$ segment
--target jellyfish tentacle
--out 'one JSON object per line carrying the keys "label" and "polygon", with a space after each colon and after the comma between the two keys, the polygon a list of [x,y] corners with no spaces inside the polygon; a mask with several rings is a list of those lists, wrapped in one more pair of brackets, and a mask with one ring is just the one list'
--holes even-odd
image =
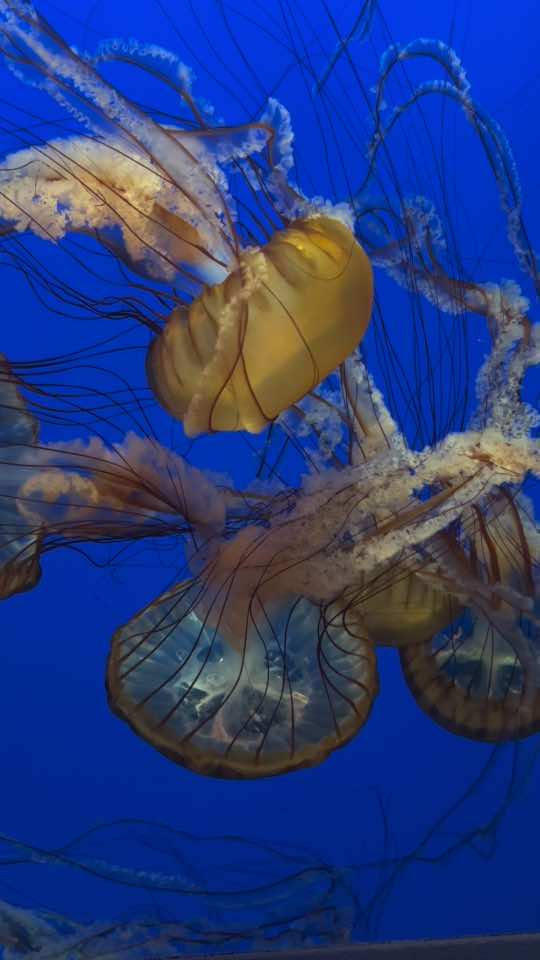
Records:
{"label": "jellyfish tentacle", "polygon": [[[30,144],[6,156],[0,169],[0,215],[8,228],[18,233],[30,231],[47,240],[56,241],[69,233],[96,233],[105,246],[114,242],[114,229],[120,229],[121,239],[115,243],[132,270],[155,279],[178,279],[197,293],[205,282],[215,282],[226,276],[230,258],[216,245],[206,243],[189,199],[183,196],[176,185],[138,145],[122,139],[118,133],[102,137],[76,136]],[[178,145],[186,144],[203,178],[212,155],[222,157],[221,164],[249,151],[260,149],[272,136],[266,125],[249,124],[244,127],[188,132],[169,127],[160,128]]]}
{"label": "jellyfish tentacle", "polygon": [[17,493],[20,477],[15,478],[13,470],[22,449],[35,443],[38,435],[38,423],[29,413],[5,358],[0,357],[0,468],[2,480],[2,494],[0,498],[0,596],[4,597],[35,587],[40,577],[39,555],[42,543],[42,536],[40,530],[31,530],[17,514]]}
{"label": "jellyfish tentacle", "polygon": [[2,51],[7,64],[28,81],[44,89],[74,113],[77,119],[100,137],[109,123],[129,143],[135,144],[176,187],[191,212],[192,223],[203,236],[205,249],[219,250],[227,258],[234,257],[236,248],[235,234],[227,202],[218,183],[190,150],[103,79],[88,60],[81,59],[69,48],[43,17],[30,6],[9,0],[0,2],[0,28],[7,42]]}
{"label": "jellyfish tentacle", "polygon": [[[540,286],[537,255],[532,248],[523,216],[521,187],[516,165],[510,144],[502,128],[473,99],[470,92],[470,84],[456,52],[441,41],[423,38],[404,46],[397,44],[391,46],[382,57],[374,114],[374,131],[368,151],[370,163],[364,182],[358,191],[360,197],[371,177],[376,156],[398,120],[423,97],[432,95],[449,97],[459,104],[478,135],[495,178],[499,193],[502,207],[507,219],[508,236],[520,266],[530,277],[538,293]],[[445,81],[427,81],[417,86],[407,100],[395,107],[389,119],[383,122],[381,116],[385,85],[393,69],[407,59],[427,58],[440,65],[450,78]]]}
{"label": "jellyfish tentacle", "polygon": [[39,554],[53,542],[56,546],[72,543],[191,535],[200,545],[220,533],[225,523],[228,495],[217,488],[208,478],[153,440],[129,433],[121,444],[107,446],[98,436],[88,440],[48,444],[39,442],[39,423],[29,412],[19,386],[25,386],[14,377],[6,360],[0,356],[0,592],[3,597],[33,587],[40,577]]}

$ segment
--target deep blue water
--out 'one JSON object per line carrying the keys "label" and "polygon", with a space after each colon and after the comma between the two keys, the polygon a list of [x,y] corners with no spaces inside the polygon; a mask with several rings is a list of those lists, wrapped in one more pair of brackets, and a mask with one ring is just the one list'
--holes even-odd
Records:
{"label": "deep blue water", "polygon": [[[355,740],[316,768],[268,780],[240,782],[207,779],[174,765],[132,734],[107,708],[103,677],[109,640],[115,629],[174,580],[177,561],[174,552],[147,548],[118,555],[98,553],[93,564],[76,552],[53,551],[44,558],[42,579],[36,589],[6,601],[0,611],[1,637],[0,728],[3,732],[0,833],[43,849],[60,846],[91,826],[121,819],[157,821],[198,837],[230,835],[274,845],[283,852],[301,848],[294,863],[241,846],[239,842],[175,840],[174,857],[166,863],[167,840],[152,826],[116,828],[114,842],[94,837],[84,847],[89,857],[204,878],[218,888],[232,884],[237,867],[269,879],[309,863],[349,869],[346,876],[370,910],[373,926],[356,913],[354,936],[398,939],[538,930],[540,917],[536,866],[539,858],[537,740],[499,749],[489,770],[481,774],[494,748],[452,736],[421,713],[406,688],[393,650],[380,654],[381,690],[368,724]],[[314,93],[299,70],[285,70],[293,59],[284,29],[284,9],[279,2],[196,3],[143,0],[43,2],[38,7],[78,49],[91,49],[102,37],[131,36],[175,50],[196,73],[195,92],[216,104],[216,114],[235,124],[253,116],[280,77],[276,95],[291,110],[300,180],[307,194],[346,195],[345,181],[360,182],[364,161],[352,141],[340,140],[345,165],[341,168],[325,114],[316,125],[306,104]],[[484,3],[381,0],[368,43],[350,45],[366,90],[375,82],[378,57],[392,40],[406,42],[417,37],[437,37],[453,45],[467,70],[475,99],[500,122],[512,145],[523,189],[524,213],[533,245],[537,241],[540,200],[538,188],[539,8],[533,0]],[[406,118],[394,141],[403,194],[423,192],[445,202],[456,230],[455,245],[471,276],[482,281],[515,278],[533,295],[513,258],[490,169],[462,113],[453,104],[429,103],[408,129]],[[11,903],[46,907],[81,920],[122,918],[159,909],[159,894],[82,875],[80,871],[44,865],[0,865],[0,897]],[[2,350],[12,359],[34,359],[76,349],[110,333],[111,322],[54,317],[30,290],[24,277],[2,264]],[[193,461],[230,474],[240,483],[253,471],[254,455],[240,438],[199,440],[190,451]],[[294,0],[285,13],[322,68],[336,45],[324,7]],[[60,120],[61,109],[2,71],[0,113],[29,125],[28,113]],[[378,296],[404,357],[412,304],[386,277],[376,276]],[[433,827],[433,838],[394,875],[381,900],[371,901],[389,869],[362,869],[362,863],[408,855]],[[77,284],[79,267],[33,239],[30,249]],[[467,331],[473,371],[487,347],[482,320]],[[330,0],[328,7],[345,31],[361,4]],[[144,381],[140,350],[119,361],[138,386]],[[182,444],[166,418],[155,415],[161,440]],[[519,791],[501,811],[516,756]],[[359,100],[351,105],[361,124],[366,107],[353,83],[343,93]],[[415,64],[409,72],[413,82],[440,76],[432,65],[424,72]],[[182,916],[185,900],[169,896],[163,903],[170,915]],[[478,778],[478,783],[449,820],[439,820]],[[304,886],[293,894],[309,911],[311,891]],[[278,908],[271,904],[257,907],[257,924]],[[145,103],[147,78],[131,93]],[[478,834],[498,810],[497,829]],[[144,336],[128,334],[121,343],[144,343]],[[208,925],[221,923],[208,907]],[[525,783],[521,774],[530,760],[531,774]],[[6,134],[4,149],[14,149],[13,138]],[[470,830],[474,839],[459,841]]]}

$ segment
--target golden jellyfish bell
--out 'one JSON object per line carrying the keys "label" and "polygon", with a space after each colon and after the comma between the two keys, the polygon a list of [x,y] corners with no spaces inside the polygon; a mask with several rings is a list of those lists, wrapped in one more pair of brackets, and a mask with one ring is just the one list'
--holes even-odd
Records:
{"label": "golden jellyfish bell", "polygon": [[345,614],[345,621],[351,632],[363,632],[377,645],[399,648],[418,643],[439,632],[450,624],[461,609],[455,598],[425,582],[415,574],[388,568],[343,599],[348,604]]}
{"label": "golden jellyfish bell", "polygon": [[282,412],[312,390],[356,348],[367,329],[372,307],[373,285],[370,261],[352,233],[343,223],[326,215],[302,219],[275,233],[267,245],[242,252],[238,265],[221,284],[206,287],[188,308],[174,310],[163,333],[151,344],[146,362],[150,384],[161,405],[184,424],[185,432],[192,437],[202,432],[245,430],[257,433]]}

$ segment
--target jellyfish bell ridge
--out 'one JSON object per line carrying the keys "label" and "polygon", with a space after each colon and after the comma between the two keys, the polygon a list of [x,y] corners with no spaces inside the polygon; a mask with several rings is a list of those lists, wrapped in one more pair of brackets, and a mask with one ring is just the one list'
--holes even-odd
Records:
{"label": "jellyfish bell ridge", "polygon": [[221,284],[206,287],[188,308],[174,310],[164,331],[151,343],[147,358],[148,380],[158,400],[173,416],[183,421],[186,434],[193,436],[205,431],[240,430],[259,432],[283,411],[311,391],[359,345],[369,323],[373,293],[372,271],[368,258],[347,225],[329,215],[303,218],[276,232],[265,246],[242,251],[238,265]]}

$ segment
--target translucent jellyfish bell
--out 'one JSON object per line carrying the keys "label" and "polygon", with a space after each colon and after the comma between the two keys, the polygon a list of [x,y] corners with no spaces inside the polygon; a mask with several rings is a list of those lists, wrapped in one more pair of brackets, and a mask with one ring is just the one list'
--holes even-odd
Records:
{"label": "translucent jellyfish bell", "polygon": [[526,737],[540,730],[540,621],[538,617],[538,578],[535,570],[539,551],[539,535],[527,502],[522,499],[515,500],[504,489],[493,499],[484,516],[475,507],[477,526],[466,548],[452,544],[452,555],[447,558],[447,586],[451,589],[452,574],[461,580],[453,588],[469,599],[469,604],[458,613],[448,627],[400,650],[401,663],[406,681],[418,704],[432,719],[452,732],[469,738],[490,742],[498,742]]}
{"label": "translucent jellyfish bell", "polygon": [[248,625],[240,649],[234,649],[200,611],[199,601],[206,588],[204,581],[194,580],[183,583],[157,599],[114,635],[108,664],[107,685],[110,706],[133,730],[166,756],[202,774],[234,778],[250,778],[275,775],[321,762],[336,748],[351,739],[367,719],[378,688],[374,649],[368,641],[350,635],[338,615],[333,623],[330,612],[300,596],[264,607],[253,597]]}
{"label": "translucent jellyfish bell", "polygon": [[441,631],[451,623],[461,609],[455,598],[425,582],[416,574],[390,566],[368,580],[364,585],[345,596],[344,600],[348,605],[345,617],[350,629],[363,630],[376,645],[399,648],[422,641]]}
{"label": "translucent jellyfish bell", "polygon": [[241,253],[238,267],[220,284],[208,287],[187,309],[175,309],[163,333],[152,343],[147,360],[148,379],[160,403],[176,418],[183,421],[188,436],[206,431],[261,430],[284,410],[311,391],[356,348],[364,334],[370,318],[373,292],[372,275],[369,260],[349,229],[340,221],[324,215],[296,221],[285,229],[276,232],[266,246]]}

